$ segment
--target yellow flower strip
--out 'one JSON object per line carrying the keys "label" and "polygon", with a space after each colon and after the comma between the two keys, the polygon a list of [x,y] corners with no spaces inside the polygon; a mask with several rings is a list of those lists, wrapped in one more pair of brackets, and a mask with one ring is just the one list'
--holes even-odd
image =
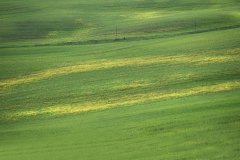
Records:
{"label": "yellow flower strip", "polygon": [[239,89],[240,87],[240,82],[238,81],[232,81],[234,82],[229,82],[218,84],[206,86],[195,87],[190,89],[186,89],[179,91],[169,93],[155,92],[144,94],[138,94],[130,96],[123,97],[104,100],[92,102],[88,102],[81,104],[76,104],[70,105],[72,104],[64,105],[59,105],[47,107],[39,110],[32,110],[16,112],[12,113],[8,113],[4,115],[3,119],[14,120],[20,118],[20,117],[33,116],[44,114],[64,115],[65,114],[74,114],[92,111],[103,110],[112,108],[117,107],[132,105],[138,104],[142,104],[146,102],[156,101],[161,100],[168,99],[177,98],[195,95],[200,94],[212,93],[225,91],[229,91],[235,89]]}
{"label": "yellow flower strip", "polygon": [[23,76],[17,78],[5,80],[0,81],[0,87],[9,87],[15,85],[32,82],[37,80],[49,78],[55,76],[64,75],[73,73],[84,72],[103,69],[109,69],[114,67],[133,66],[138,66],[155,64],[174,63],[194,63],[197,65],[202,65],[208,63],[217,63],[235,61],[240,61],[240,57],[238,56],[226,55],[219,55],[221,56],[214,55],[194,54],[190,55],[182,54],[184,55],[168,56],[163,57],[161,56],[150,56],[134,58],[129,58],[114,60],[104,60],[92,61],[84,62],[78,65],[70,66],[59,68],[47,70],[41,72],[35,73],[29,75]]}

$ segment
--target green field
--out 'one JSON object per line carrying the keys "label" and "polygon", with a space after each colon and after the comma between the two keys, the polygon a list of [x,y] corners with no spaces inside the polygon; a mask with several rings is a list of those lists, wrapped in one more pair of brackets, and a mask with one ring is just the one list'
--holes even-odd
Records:
{"label": "green field", "polygon": [[240,6],[239,0],[194,0],[110,0],[106,1],[86,0],[59,1],[55,0],[42,1],[32,0],[17,1],[13,0],[2,0],[0,4],[0,151],[0,160],[24,160],[28,159],[41,160],[60,160],[73,159],[90,160],[101,159],[106,160],[121,159],[155,160],[166,159],[239,159],[240,155]]}

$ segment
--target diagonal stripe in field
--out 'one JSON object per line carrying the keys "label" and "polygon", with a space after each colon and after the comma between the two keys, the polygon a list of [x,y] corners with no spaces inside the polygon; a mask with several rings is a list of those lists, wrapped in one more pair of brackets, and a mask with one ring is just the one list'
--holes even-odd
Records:
{"label": "diagonal stripe in field", "polygon": [[47,70],[40,72],[31,74],[26,76],[22,76],[17,78],[0,81],[0,87],[8,87],[25,83],[27,83],[43,79],[50,78],[56,76],[65,75],[73,73],[78,73],[91,71],[105,69],[109,69],[114,67],[135,66],[139,66],[155,64],[174,63],[194,63],[197,65],[203,65],[209,63],[219,63],[235,61],[240,61],[240,57],[236,55],[237,56],[231,55],[219,55],[217,56],[213,54],[214,55],[196,54],[190,54],[192,55],[182,54],[184,55],[168,56],[151,56],[132,58],[127,58],[115,60],[106,60],[90,61],[82,63],[78,65],[69,66],[65,67]]}
{"label": "diagonal stripe in field", "polygon": [[34,110],[22,111],[11,113],[7,113],[1,118],[5,119],[10,120],[15,120],[22,117],[33,116],[45,114],[63,115],[66,114],[75,114],[87,112],[92,111],[103,110],[117,107],[133,105],[138,104],[142,104],[146,102],[156,101],[160,100],[176,98],[191,96],[199,94],[214,93],[219,92],[228,91],[240,88],[240,82],[238,81],[231,81],[233,82],[228,82],[219,84],[204,86],[196,87],[168,93],[161,93],[155,92],[144,94],[137,94],[130,96],[123,97],[104,100],[101,100],[93,102],[87,102],[82,104],[70,105],[59,105],[47,107],[40,110]]}

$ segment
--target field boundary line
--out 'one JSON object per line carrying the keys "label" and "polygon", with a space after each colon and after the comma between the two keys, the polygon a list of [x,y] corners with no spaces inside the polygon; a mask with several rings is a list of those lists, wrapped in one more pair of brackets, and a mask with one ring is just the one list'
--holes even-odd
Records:
{"label": "field boundary line", "polygon": [[194,31],[179,33],[171,35],[166,35],[160,34],[162,35],[148,36],[141,36],[129,37],[125,37],[121,39],[120,38],[116,39],[94,39],[83,41],[77,41],[67,42],[55,43],[37,44],[32,45],[28,44],[24,45],[18,45],[4,46],[0,46],[0,49],[7,48],[21,48],[36,47],[55,46],[60,46],[79,45],[90,45],[101,44],[110,43],[125,42],[129,42],[138,41],[155,39],[170,38],[174,37],[187,35],[192,34],[199,34],[209,32],[225,30],[240,28],[240,24],[236,24],[238,25],[226,26],[224,26],[216,28],[205,29]]}

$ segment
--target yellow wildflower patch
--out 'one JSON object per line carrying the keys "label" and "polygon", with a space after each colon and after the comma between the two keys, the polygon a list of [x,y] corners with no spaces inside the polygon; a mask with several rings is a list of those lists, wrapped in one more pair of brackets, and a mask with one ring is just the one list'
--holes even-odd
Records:
{"label": "yellow wildflower patch", "polygon": [[131,19],[143,19],[158,18],[164,16],[158,12],[145,12],[143,13],[136,13],[130,16]]}
{"label": "yellow wildflower patch", "polygon": [[52,31],[48,33],[47,36],[48,37],[56,36],[58,33],[57,31]]}
{"label": "yellow wildflower patch", "polygon": [[34,116],[42,114],[54,114],[58,115],[69,114],[74,114],[92,111],[103,110],[111,108],[124,106],[131,105],[140,104],[151,101],[155,101],[164,99],[168,99],[177,98],[195,95],[200,94],[213,93],[218,92],[227,91],[240,88],[240,82],[238,81],[231,81],[233,82],[228,82],[219,84],[204,86],[196,87],[188,89],[178,91],[174,91],[169,93],[155,92],[143,94],[137,94],[130,96],[114,98],[110,99],[102,100],[91,102],[87,102],[82,104],[66,105],[60,105],[47,107],[40,110],[34,110],[22,111],[13,113],[9,113],[4,116],[5,119],[12,120],[22,117],[30,116]]}
{"label": "yellow wildflower patch", "polygon": [[201,65],[209,63],[218,63],[234,61],[240,61],[240,57],[235,54],[233,55],[219,55],[213,54],[209,55],[203,54],[199,54],[194,54],[189,55],[185,54],[172,56],[149,56],[134,58],[127,58],[115,60],[104,60],[92,61],[84,62],[78,65],[70,66],[59,68],[44,71],[25,76],[20,77],[13,79],[6,80],[0,81],[0,87],[7,87],[24,83],[27,83],[38,80],[48,78],[55,76],[64,75],[73,73],[84,72],[103,69],[109,69],[114,67],[133,66],[139,66],[155,64],[174,63],[194,63],[197,65]]}

